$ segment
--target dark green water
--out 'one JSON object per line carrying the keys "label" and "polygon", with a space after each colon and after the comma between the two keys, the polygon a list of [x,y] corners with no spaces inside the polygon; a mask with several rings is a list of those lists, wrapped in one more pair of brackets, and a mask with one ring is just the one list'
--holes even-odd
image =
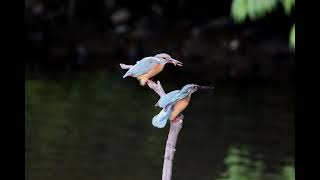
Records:
{"label": "dark green water", "polygon": [[[161,179],[164,150],[168,131],[168,127],[161,129],[154,128],[151,123],[151,118],[161,110],[153,106],[159,98],[151,90],[139,86],[137,82],[132,80],[123,80],[119,74],[101,73],[83,73],[72,76],[66,76],[62,78],[49,79],[30,77],[26,80],[25,106],[26,120],[25,159],[27,180],[146,180]],[[222,86],[216,88],[215,92],[198,92],[193,95],[190,106],[184,111],[185,118],[184,124],[179,136],[173,170],[173,180],[294,180],[294,118],[291,88],[251,87],[244,92],[240,92],[234,87]],[[161,82],[167,92],[181,87]]]}

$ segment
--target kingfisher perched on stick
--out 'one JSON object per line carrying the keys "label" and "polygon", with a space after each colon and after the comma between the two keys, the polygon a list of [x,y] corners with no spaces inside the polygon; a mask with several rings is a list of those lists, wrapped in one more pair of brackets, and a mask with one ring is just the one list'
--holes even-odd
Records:
{"label": "kingfisher perched on stick", "polygon": [[214,87],[205,86],[201,86],[194,84],[187,84],[180,90],[175,90],[168,93],[162,96],[156,104],[155,106],[157,106],[163,108],[160,113],[153,117],[152,122],[153,126],[160,128],[163,128],[166,124],[168,119],[172,121],[174,121],[179,117],[181,112],[188,106],[191,98],[192,93],[196,92],[199,89],[214,89]]}
{"label": "kingfisher perched on stick", "polygon": [[174,64],[176,66],[181,66],[184,64],[183,63],[179,61],[174,59],[169,55],[165,53],[161,53],[151,57],[146,57],[142,59],[139,61],[137,61],[135,65],[130,65],[120,64],[121,69],[130,69],[124,74],[123,78],[130,76],[135,78],[139,81],[141,86],[145,86],[145,85],[149,79],[150,79],[162,71],[165,65],[165,64],[170,63]]}

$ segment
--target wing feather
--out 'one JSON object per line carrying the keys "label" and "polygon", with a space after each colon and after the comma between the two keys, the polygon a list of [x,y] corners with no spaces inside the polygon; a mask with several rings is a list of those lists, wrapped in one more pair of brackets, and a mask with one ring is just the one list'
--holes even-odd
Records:
{"label": "wing feather", "polygon": [[135,77],[148,73],[154,66],[158,64],[158,61],[153,57],[146,57],[141,60],[136,62],[136,63],[133,67],[128,70],[124,76],[124,77],[131,76]]}
{"label": "wing feather", "polygon": [[180,96],[180,90],[176,90],[172,91],[168,93],[160,98],[156,105],[157,105],[162,108],[165,108],[178,100],[181,99]]}

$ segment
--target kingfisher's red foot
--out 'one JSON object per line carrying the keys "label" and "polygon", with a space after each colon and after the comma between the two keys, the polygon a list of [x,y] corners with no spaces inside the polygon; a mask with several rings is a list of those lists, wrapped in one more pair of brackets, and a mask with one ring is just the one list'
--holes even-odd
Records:
{"label": "kingfisher's red foot", "polygon": [[176,118],[172,120],[171,119],[172,123],[174,123],[178,122],[178,118]]}
{"label": "kingfisher's red foot", "polygon": [[170,120],[174,123],[178,122],[180,119],[179,117],[181,116],[178,116],[176,117],[172,120]]}
{"label": "kingfisher's red foot", "polygon": [[177,116],[172,120],[170,120],[174,123],[178,122],[178,121],[183,119],[184,115],[183,117],[183,114],[180,114]]}

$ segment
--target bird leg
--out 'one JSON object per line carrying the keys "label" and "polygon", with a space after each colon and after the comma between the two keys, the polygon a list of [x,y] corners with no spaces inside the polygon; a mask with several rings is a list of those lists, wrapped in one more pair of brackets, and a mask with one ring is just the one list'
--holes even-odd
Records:
{"label": "bird leg", "polygon": [[180,113],[179,115],[172,120],[171,121],[172,123],[176,123],[180,121],[181,119],[182,121],[184,117],[183,114]]}
{"label": "bird leg", "polygon": [[178,121],[178,117],[177,117],[172,120],[170,121],[174,123]]}
{"label": "bird leg", "polygon": [[137,79],[140,81],[140,85],[142,86],[146,86],[144,85],[146,84],[148,80],[144,79]]}
{"label": "bird leg", "polygon": [[129,69],[134,66],[132,65],[128,65],[120,63],[121,70],[122,69]]}

